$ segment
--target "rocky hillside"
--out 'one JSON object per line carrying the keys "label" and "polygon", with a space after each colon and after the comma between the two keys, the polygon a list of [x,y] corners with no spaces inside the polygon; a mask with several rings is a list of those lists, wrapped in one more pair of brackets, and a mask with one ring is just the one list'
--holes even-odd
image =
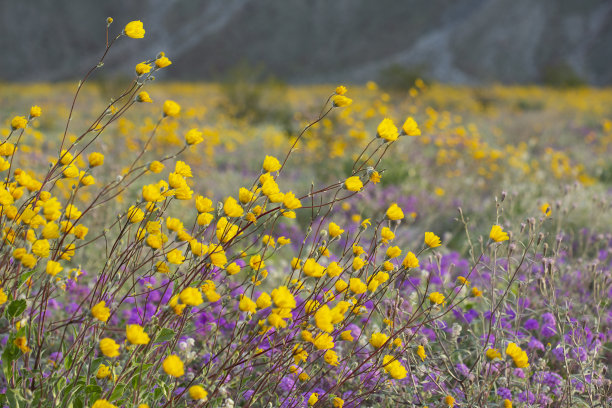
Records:
{"label": "rocky hillside", "polygon": [[175,62],[169,75],[175,79],[218,79],[236,65],[261,66],[268,72],[289,82],[338,81],[361,81],[377,79],[390,68],[404,70],[447,82],[464,83],[498,82],[511,83],[542,82],[557,74],[569,74],[595,85],[612,85],[612,2],[608,0],[341,0],[222,0],[143,0],[128,2],[121,0],[32,0],[0,2],[0,47],[3,51],[3,62],[0,66],[0,80],[58,80],[72,78],[76,72],[82,72],[96,60],[104,44],[104,21],[107,16],[115,16],[115,32],[131,19],[142,19],[148,32],[145,39],[121,41],[109,61],[114,71],[105,71],[105,75],[127,75],[135,63],[162,50]]}

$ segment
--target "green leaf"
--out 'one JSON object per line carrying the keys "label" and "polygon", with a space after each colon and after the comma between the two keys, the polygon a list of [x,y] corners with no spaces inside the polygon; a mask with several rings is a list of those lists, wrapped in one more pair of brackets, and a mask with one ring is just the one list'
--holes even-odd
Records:
{"label": "green leaf", "polygon": [[93,401],[98,400],[103,391],[101,387],[95,384],[90,384],[85,387],[85,392],[89,398],[89,399]]}
{"label": "green leaf", "polygon": [[162,329],[155,339],[155,342],[164,342],[170,340],[175,337],[175,333],[173,330],[166,328],[162,328]]}
{"label": "green leaf", "polygon": [[11,302],[8,307],[7,306],[6,313],[8,318],[14,318],[19,316],[25,311],[26,307],[26,301],[23,299],[19,299]]}
{"label": "green leaf", "polygon": [[7,401],[10,407],[13,408],[19,408],[20,406],[24,406],[25,408],[25,405],[20,405],[20,404],[25,402],[19,393],[19,390],[15,389],[7,389],[6,391],[6,395]]}
{"label": "green leaf", "polygon": [[112,402],[116,400],[122,396],[126,387],[126,384],[118,384],[113,392],[110,397],[110,401]]}

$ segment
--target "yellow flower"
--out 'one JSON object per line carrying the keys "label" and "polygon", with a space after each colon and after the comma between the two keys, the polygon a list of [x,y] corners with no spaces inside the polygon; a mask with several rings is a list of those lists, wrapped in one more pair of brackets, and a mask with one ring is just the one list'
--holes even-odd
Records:
{"label": "yellow flower", "polygon": [[155,62],[156,67],[160,68],[164,68],[172,64],[172,61],[167,58],[168,57],[162,56],[161,57],[156,59]]}
{"label": "yellow flower", "polygon": [[0,288],[0,305],[5,304],[8,299],[8,297],[4,291],[3,288]]}
{"label": "yellow flower", "polygon": [[41,258],[45,258],[49,256],[50,254],[50,246],[49,242],[45,239],[41,239],[43,240],[36,240],[32,245],[32,249],[31,249],[33,254]]}
{"label": "yellow flower", "polygon": [[31,350],[27,345],[27,341],[26,337],[18,337],[14,339],[13,344],[17,346],[23,353],[27,353],[31,351]]}
{"label": "yellow flower", "polygon": [[327,333],[319,333],[314,339],[313,344],[318,350],[322,350],[333,349],[334,347],[333,337]]}
{"label": "yellow flower", "polygon": [[52,276],[56,275],[63,270],[63,268],[60,264],[60,263],[55,261],[49,260],[46,265],[46,270],[45,268],[46,273]]}
{"label": "yellow flower", "polygon": [[509,343],[506,349],[506,354],[510,356],[513,360],[516,367],[520,368],[529,367],[528,357],[525,351],[524,351],[518,346],[514,343]]}
{"label": "yellow flower", "polygon": [[393,221],[400,220],[404,218],[404,214],[401,208],[395,203],[392,203],[386,212],[386,215],[388,219]]}
{"label": "yellow flower", "polygon": [[419,266],[419,262],[417,258],[413,253],[409,251],[403,261],[402,264],[406,269],[411,268],[418,268]]}
{"label": "yellow flower", "polygon": [[104,338],[100,340],[99,345],[101,352],[107,357],[111,358],[119,356],[119,350],[120,346],[113,339],[109,338]]}
{"label": "yellow flower", "polygon": [[96,374],[96,378],[101,379],[103,379],[110,376],[111,374],[110,368],[107,366],[103,364],[101,364],[98,369],[97,373]]}
{"label": "yellow flower", "polygon": [[241,295],[239,303],[239,309],[244,312],[252,313],[253,314],[257,312],[256,307],[257,307],[256,303],[247,297],[243,295]]}
{"label": "yellow flower", "polygon": [[338,226],[338,225],[333,222],[332,221],[329,225],[329,235],[333,238],[335,238],[341,235],[341,234],[345,231]]}
{"label": "yellow flower", "polygon": [[182,303],[192,306],[199,306],[203,301],[202,295],[200,291],[196,288],[191,287],[187,287],[181,291],[179,297]]}
{"label": "yellow flower", "polygon": [[352,264],[352,268],[355,272],[356,271],[362,268],[367,262],[363,260],[363,259],[359,257],[355,257],[353,260]]}
{"label": "yellow flower", "polygon": [[302,207],[302,205],[299,199],[295,196],[293,192],[290,191],[285,194],[283,199],[283,203],[284,207],[290,210],[294,210]]}
{"label": "yellow flower", "polygon": [[146,332],[145,333],[143,327],[137,324],[131,324],[126,326],[126,336],[128,341],[132,344],[138,345],[143,344],[149,344],[150,338]]}
{"label": "yellow flower", "polygon": [[74,165],[68,165],[63,168],[63,172],[62,173],[65,178],[75,178],[79,176],[79,169]]}
{"label": "yellow flower", "polygon": [[512,408],[512,401],[508,399],[505,399],[503,400],[504,408]]}
{"label": "yellow flower", "polygon": [[148,103],[152,103],[153,101],[149,94],[145,91],[142,91],[137,95],[136,100],[137,102]]}
{"label": "yellow flower", "polygon": [[229,217],[238,217],[242,216],[244,212],[243,209],[234,198],[230,196],[226,200],[223,207],[225,214]]}
{"label": "yellow flower", "polygon": [[448,395],[447,395],[444,400],[445,404],[449,407],[451,408],[454,407],[455,403],[455,399],[452,396]]}
{"label": "yellow flower", "polygon": [[429,299],[431,303],[436,304],[443,304],[445,303],[445,299],[444,295],[438,292],[434,292],[429,295]]}
{"label": "yellow flower", "polygon": [[465,277],[461,276],[458,276],[457,279],[460,283],[466,286],[468,286],[470,285],[470,281],[468,281]]}
{"label": "yellow flower", "polygon": [[22,129],[24,129],[27,125],[28,121],[25,117],[21,116],[15,116],[11,121],[11,126],[13,130]]}
{"label": "yellow flower", "polygon": [[95,401],[91,408],[118,408],[117,406],[109,402],[105,399],[99,399]]}
{"label": "yellow flower", "polygon": [[142,210],[134,206],[130,206],[130,207],[127,212],[127,218],[128,222],[133,223],[137,223],[141,222],[144,218],[145,214]]}
{"label": "yellow flower", "polygon": [[127,24],[124,29],[124,34],[131,38],[143,38],[145,33],[145,31],[143,27],[143,23],[139,20],[135,21],[133,21]]}
{"label": "yellow flower", "polygon": [[295,297],[293,295],[286,286],[281,286],[271,291],[271,296],[274,303],[278,308],[289,309],[295,309],[296,305]]}
{"label": "yellow flower", "polygon": [[498,349],[491,348],[486,351],[486,356],[489,360],[500,359],[502,358],[501,354]]}
{"label": "yellow flower", "polygon": [[344,86],[341,85],[337,87],[336,86],[335,93],[338,95],[343,95],[347,92],[347,88]]}
{"label": "yellow flower", "polygon": [[351,291],[356,294],[361,294],[367,291],[367,285],[364,283],[358,278],[350,278],[349,281],[349,286]]}
{"label": "yellow flower", "polygon": [[184,365],[180,358],[176,355],[172,354],[165,358],[162,364],[165,372],[167,374],[174,377],[180,377],[184,375]]}
{"label": "yellow flower", "polygon": [[195,400],[206,400],[208,395],[207,391],[205,391],[203,387],[199,385],[195,385],[190,387],[188,392],[189,392],[190,397]]}
{"label": "yellow flower", "polygon": [[154,173],[160,173],[164,168],[165,167],[164,164],[158,161],[152,161],[149,166],[149,170]]}
{"label": "yellow flower", "polygon": [[402,127],[402,134],[404,134],[410,136],[417,136],[421,135],[421,132],[416,122],[412,117],[408,117],[405,121]]}
{"label": "yellow flower", "polygon": [[188,145],[196,145],[202,142],[203,142],[204,138],[203,137],[203,133],[202,133],[195,128],[188,131],[185,136],[185,140]]}
{"label": "yellow flower", "polygon": [[349,98],[342,95],[334,95],[332,98],[333,106],[336,107],[345,107],[351,105],[353,101]]}
{"label": "yellow flower", "polygon": [[540,208],[541,212],[547,217],[551,215],[552,213],[552,208],[549,203],[544,203]]}
{"label": "yellow flower", "polygon": [[377,127],[377,136],[387,141],[396,141],[399,136],[398,130],[391,119],[385,117]]}
{"label": "yellow flower", "polygon": [[480,291],[477,287],[473,287],[471,291],[472,295],[472,296],[476,297],[480,297],[482,295],[482,291]]}
{"label": "yellow flower", "polygon": [[344,183],[344,188],[345,188],[350,191],[357,192],[361,190],[363,186],[363,184],[358,176],[353,176],[348,178],[347,178]]}
{"label": "yellow flower", "polygon": [[333,405],[334,408],[343,408],[344,402],[344,400],[339,397],[334,397],[332,401]]}
{"label": "yellow flower", "polygon": [[426,359],[427,355],[426,355],[424,347],[421,345],[419,345],[417,349],[417,354],[421,359],[423,361]]}
{"label": "yellow flower", "polygon": [[101,301],[92,307],[91,312],[94,318],[98,320],[103,322],[107,322],[110,316],[110,309],[106,306],[105,301]]}
{"label": "yellow flower", "polygon": [[342,272],[343,270],[339,265],[337,262],[331,262],[325,270],[326,274],[330,277],[335,277],[339,276]]}
{"label": "yellow flower", "polygon": [[234,275],[240,272],[241,268],[237,263],[233,262],[226,267],[226,272],[230,275]]}
{"label": "yellow flower", "polygon": [[310,396],[308,400],[308,406],[312,406],[316,404],[318,400],[318,393],[314,392],[310,395]]}
{"label": "yellow flower", "polygon": [[383,243],[387,243],[394,239],[395,238],[395,234],[387,227],[383,227],[381,230],[381,240]]}
{"label": "yellow flower", "polygon": [[33,268],[37,265],[37,260],[35,256],[31,254],[26,254],[24,255],[23,255],[20,261],[21,261],[22,265],[28,268]]}
{"label": "yellow flower", "polygon": [[266,172],[275,172],[280,170],[281,168],[281,164],[278,159],[272,156],[267,156],[266,154],[263,164],[263,170]]}
{"label": "yellow flower", "polygon": [[104,162],[104,155],[98,152],[94,152],[89,155],[88,159],[89,167],[94,167],[101,166]]}
{"label": "yellow flower", "polygon": [[166,254],[166,258],[170,263],[179,265],[183,263],[185,259],[184,255],[182,253],[179,249],[174,249],[172,250]]}
{"label": "yellow flower", "polygon": [[401,255],[401,249],[397,246],[391,246],[387,249],[386,254],[387,258],[392,259],[397,257]]}
{"label": "yellow flower", "polygon": [[175,102],[171,100],[166,100],[163,105],[163,112],[164,116],[177,117],[180,113],[181,108],[180,105]]}
{"label": "yellow flower", "polygon": [[373,171],[370,176],[369,180],[373,183],[375,184],[381,181],[381,177],[379,173],[377,171]]}
{"label": "yellow flower", "polygon": [[441,246],[441,241],[439,237],[432,232],[425,232],[424,241],[425,244],[431,248],[435,248]]}
{"label": "yellow flower", "polygon": [[386,334],[382,333],[372,333],[370,341],[370,344],[376,348],[379,348],[383,346],[387,341],[389,337]]}
{"label": "yellow flower", "polygon": [[263,309],[271,306],[272,302],[270,295],[265,292],[262,292],[256,301],[256,305],[259,309]]}
{"label": "yellow flower", "polygon": [[345,330],[340,333],[340,336],[342,340],[351,342],[355,340],[354,339],[352,336],[351,330]]}
{"label": "yellow flower", "polygon": [[151,69],[151,66],[144,62],[142,63],[140,63],[135,66],[135,71],[138,76],[140,76],[144,74],[149,73]]}
{"label": "yellow flower", "polygon": [[31,107],[30,112],[30,117],[32,118],[36,117],[40,117],[42,112],[41,108],[38,106],[35,105]]}
{"label": "yellow flower", "polygon": [[498,242],[509,240],[509,237],[507,233],[503,231],[501,226],[497,225],[493,225],[490,232],[490,237],[493,241]]}

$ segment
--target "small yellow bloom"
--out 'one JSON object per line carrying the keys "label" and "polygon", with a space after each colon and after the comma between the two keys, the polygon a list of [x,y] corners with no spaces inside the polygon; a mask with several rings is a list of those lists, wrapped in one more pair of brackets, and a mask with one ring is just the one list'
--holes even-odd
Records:
{"label": "small yellow bloom", "polygon": [[165,167],[164,164],[158,161],[153,161],[149,166],[149,170],[154,173],[160,173],[164,168]]}
{"label": "small yellow bloom", "polygon": [[60,263],[55,261],[49,260],[46,265],[46,270],[45,268],[46,273],[52,276],[56,276],[57,274],[63,270],[63,268],[60,264]]}
{"label": "small yellow bloom", "polygon": [[281,164],[278,159],[272,156],[267,156],[266,154],[263,164],[263,170],[266,172],[275,172],[280,170],[281,168]]}
{"label": "small yellow bloom", "polygon": [[318,393],[314,392],[310,395],[310,396],[308,400],[308,406],[312,406],[316,404],[318,400]]}
{"label": "small yellow bloom", "polygon": [[206,400],[208,395],[207,391],[205,391],[203,387],[199,385],[194,385],[189,388],[189,394],[192,399],[197,400]]}
{"label": "small yellow bloom", "polygon": [[32,118],[36,117],[40,117],[42,112],[41,108],[38,106],[35,105],[31,107],[30,112],[30,117]]}
{"label": "small yellow bloom", "polygon": [[180,377],[184,375],[184,365],[180,358],[176,355],[172,354],[165,358],[162,364],[164,369],[165,373],[176,378]]}
{"label": "small yellow bloom", "polygon": [[376,348],[380,348],[381,347],[386,343],[389,338],[386,334],[382,333],[373,333],[370,340],[370,344]]}
{"label": "small yellow bloom", "polygon": [[148,103],[152,103],[153,101],[149,94],[145,91],[142,91],[137,95],[136,100],[137,102]]}
{"label": "small yellow bloom", "polygon": [[490,237],[493,241],[498,242],[509,240],[509,237],[507,233],[503,231],[501,226],[497,225],[493,225],[490,232]]}
{"label": "small yellow bloom", "polygon": [[151,66],[146,63],[143,62],[136,65],[135,70],[136,74],[139,76],[150,72],[151,70]]}
{"label": "small yellow bloom", "polygon": [[163,112],[164,116],[177,117],[180,113],[181,109],[180,105],[175,102],[171,100],[166,100],[163,105]]}
{"label": "small yellow bloom", "polygon": [[126,337],[128,341],[132,344],[138,345],[145,344],[149,344],[150,338],[146,332],[144,331],[143,327],[137,324],[131,324],[126,326]]}
{"label": "small yellow bloom", "polygon": [[347,92],[347,88],[344,86],[341,85],[337,87],[336,86],[335,93],[338,95],[343,95]]}
{"label": "small yellow bloom", "polygon": [[502,358],[501,354],[498,349],[491,348],[486,351],[486,356],[489,360],[500,359]]}
{"label": "small yellow bloom", "polygon": [[473,297],[478,297],[482,296],[482,291],[480,291],[477,287],[473,287],[471,291]]}
{"label": "small yellow bloom", "polygon": [[431,303],[436,304],[443,304],[445,303],[445,299],[444,295],[438,292],[434,292],[429,295],[429,299]]}
{"label": "small yellow bloom", "polygon": [[406,269],[411,268],[418,268],[419,266],[419,262],[415,254],[409,251],[403,261],[402,264]]}
{"label": "small yellow bloom", "polygon": [[417,349],[417,354],[421,359],[423,361],[425,360],[427,356],[424,347],[421,345],[419,345]]}
{"label": "small yellow bloom", "polygon": [[447,395],[444,400],[445,404],[449,407],[451,408],[454,407],[455,403],[455,400],[453,396]]}
{"label": "small yellow bloom", "polygon": [[386,215],[388,219],[393,221],[400,220],[404,218],[404,214],[401,208],[395,203],[392,203],[386,212]]}
{"label": "small yellow bloom", "polygon": [[363,187],[363,184],[358,176],[353,176],[348,178],[347,178],[344,183],[344,188],[345,188],[350,191],[356,192],[360,191]]}
{"label": "small yellow bloom", "polygon": [[106,306],[105,301],[101,301],[92,307],[91,312],[94,318],[95,318],[100,321],[105,322],[109,319],[110,315],[110,309]]}
{"label": "small yellow bloom", "polygon": [[104,338],[100,340],[99,345],[101,352],[107,357],[111,358],[119,356],[119,350],[120,346],[113,339],[109,338]]}
{"label": "small yellow bloom", "polygon": [[136,39],[144,37],[145,31],[143,27],[143,23],[139,20],[135,21],[133,21],[127,24],[124,29],[124,34],[131,38],[136,38]]}
{"label": "small yellow bloom", "polygon": [[200,291],[196,288],[191,287],[187,287],[181,291],[179,297],[182,303],[192,306],[199,306],[203,301],[202,295]]}
{"label": "small yellow bloom", "polygon": [[404,123],[402,127],[402,134],[404,134],[410,136],[417,136],[421,135],[421,132],[416,122],[412,117],[408,117]]}
{"label": "small yellow bloom", "polygon": [[11,121],[11,126],[13,130],[22,129],[24,129],[27,125],[28,121],[25,117],[21,116],[15,116]]}
{"label": "small yellow bloom", "polygon": [[514,343],[509,343],[506,349],[506,354],[512,358],[514,362],[516,367],[520,368],[529,367],[528,357],[525,351],[524,351],[518,346]]}
{"label": "small yellow bloom", "polygon": [[156,67],[159,68],[164,68],[172,64],[172,61],[166,57],[165,56],[161,56],[161,57],[156,59],[155,62]]}
{"label": "small yellow bloom", "polygon": [[441,241],[439,237],[432,232],[425,232],[424,240],[425,244],[431,248],[435,248],[441,246]]}
{"label": "small yellow bloom", "polygon": [[188,145],[196,145],[202,142],[203,142],[204,138],[203,137],[203,133],[202,133],[195,128],[188,131],[185,136],[185,140]]}
{"label": "small yellow bloom", "polygon": [[541,212],[547,217],[551,215],[552,213],[552,208],[549,203],[544,203],[540,208]]}
{"label": "small yellow bloom", "polygon": [[378,126],[377,131],[377,136],[387,141],[395,141],[399,137],[399,133],[397,128],[394,124],[392,120],[388,118],[384,118]]}
{"label": "small yellow bloom", "polygon": [[349,98],[344,96],[345,95],[334,95],[332,98],[333,106],[336,107],[345,107],[351,105],[353,101]]}

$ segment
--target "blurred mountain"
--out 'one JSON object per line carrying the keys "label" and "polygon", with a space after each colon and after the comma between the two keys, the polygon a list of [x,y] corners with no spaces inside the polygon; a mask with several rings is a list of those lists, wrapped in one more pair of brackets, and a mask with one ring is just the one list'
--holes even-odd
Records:
{"label": "blurred mountain", "polygon": [[1,80],[59,80],[75,78],[96,62],[103,50],[105,22],[107,15],[116,18],[110,30],[116,35],[129,20],[141,19],[147,31],[144,39],[122,39],[113,49],[101,75],[130,76],[134,65],[164,50],[174,63],[166,74],[173,79],[218,80],[233,67],[240,65],[263,67],[267,73],[294,83],[321,82],[357,82],[381,78],[381,73],[403,71],[447,82],[462,83],[502,82],[507,83],[546,82],[567,77],[597,85],[612,85],[612,0],[321,0],[142,0],[136,1],[114,0],[5,0],[0,2],[0,47],[2,51]]}

